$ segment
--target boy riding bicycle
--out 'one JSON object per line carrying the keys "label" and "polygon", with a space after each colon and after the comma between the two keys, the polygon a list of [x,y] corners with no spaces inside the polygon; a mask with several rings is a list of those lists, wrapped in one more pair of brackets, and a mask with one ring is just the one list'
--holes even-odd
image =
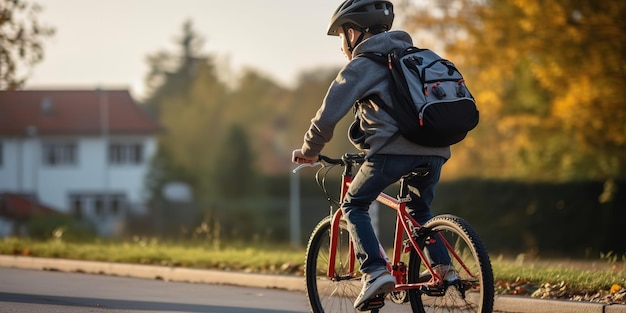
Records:
{"label": "boy riding bicycle", "polygon": [[[421,225],[433,217],[430,207],[443,165],[450,156],[450,147],[428,147],[415,144],[396,134],[398,130],[396,123],[381,107],[372,101],[359,101],[375,94],[387,105],[393,107],[386,72],[380,65],[364,57],[356,57],[363,52],[387,53],[394,48],[406,48],[413,45],[410,35],[403,31],[390,31],[394,18],[393,5],[390,1],[368,0],[345,0],[331,16],[327,34],[341,39],[341,49],[349,61],[341,70],[331,85],[305,136],[302,148],[292,151],[292,161],[299,164],[316,162],[325,144],[331,140],[336,125],[358,102],[355,122],[350,126],[349,139],[359,149],[366,152],[366,158],[351,184],[341,207],[348,226],[362,274],[363,287],[353,306],[359,310],[368,310],[368,300],[378,295],[390,293],[395,286],[395,280],[388,271],[384,257],[380,254],[379,243],[372,226],[368,210],[370,205],[383,190],[416,168],[429,168],[425,176],[412,177],[408,182],[411,200],[407,204],[409,212]],[[456,272],[452,267],[450,258],[444,246],[438,242],[427,247],[432,265],[438,276],[446,280],[456,280]]]}

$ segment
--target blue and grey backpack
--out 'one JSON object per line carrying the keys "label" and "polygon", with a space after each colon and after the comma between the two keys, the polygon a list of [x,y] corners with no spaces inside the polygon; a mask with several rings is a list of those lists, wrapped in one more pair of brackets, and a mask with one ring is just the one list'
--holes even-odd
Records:
{"label": "blue and grey backpack", "polygon": [[453,63],[442,58],[431,50],[412,47],[403,49],[394,49],[386,55],[375,53],[365,53],[359,54],[387,67],[390,81],[390,89],[393,107],[388,106],[376,95],[368,97],[386,111],[398,123],[399,133],[407,139],[415,143],[425,146],[443,147],[457,143],[464,139],[469,131],[477,126],[479,118],[479,112],[476,106],[476,102],[466,86],[462,75]]}

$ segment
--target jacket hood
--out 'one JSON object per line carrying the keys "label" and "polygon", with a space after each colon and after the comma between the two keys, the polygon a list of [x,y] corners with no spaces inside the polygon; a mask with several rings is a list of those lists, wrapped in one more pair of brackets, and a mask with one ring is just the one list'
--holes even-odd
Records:
{"label": "jacket hood", "polygon": [[378,53],[386,53],[395,48],[407,48],[413,46],[412,40],[409,34],[404,31],[396,30],[377,34],[365,40],[355,47],[353,55],[356,56],[363,53],[373,52]]}

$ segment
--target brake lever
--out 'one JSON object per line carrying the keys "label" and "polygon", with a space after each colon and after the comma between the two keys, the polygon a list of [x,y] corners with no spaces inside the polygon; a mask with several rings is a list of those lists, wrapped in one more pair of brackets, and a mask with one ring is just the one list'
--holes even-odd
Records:
{"label": "brake lever", "polygon": [[296,173],[303,168],[308,167],[314,167],[322,165],[323,167],[323,164],[319,161],[311,163],[305,163],[301,164],[294,169],[293,168],[292,173]]}

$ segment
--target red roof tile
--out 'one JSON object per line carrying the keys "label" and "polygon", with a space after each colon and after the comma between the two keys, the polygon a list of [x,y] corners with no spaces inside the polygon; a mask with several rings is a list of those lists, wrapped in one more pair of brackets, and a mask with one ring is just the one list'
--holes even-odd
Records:
{"label": "red roof tile", "polygon": [[[127,90],[22,90],[20,91],[0,91],[0,135],[22,136],[26,134],[28,128],[37,130],[37,134],[100,134],[105,130],[104,125],[108,126],[108,132],[112,134],[146,134],[158,132],[161,128],[157,122],[143,111],[134,101]],[[103,123],[104,119],[108,123]]]}
{"label": "red roof tile", "polygon": [[51,208],[37,202],[24,195],[9,193],[0,194],[0,216],[12,218],[23,218],[32,216],[59,213]]}

